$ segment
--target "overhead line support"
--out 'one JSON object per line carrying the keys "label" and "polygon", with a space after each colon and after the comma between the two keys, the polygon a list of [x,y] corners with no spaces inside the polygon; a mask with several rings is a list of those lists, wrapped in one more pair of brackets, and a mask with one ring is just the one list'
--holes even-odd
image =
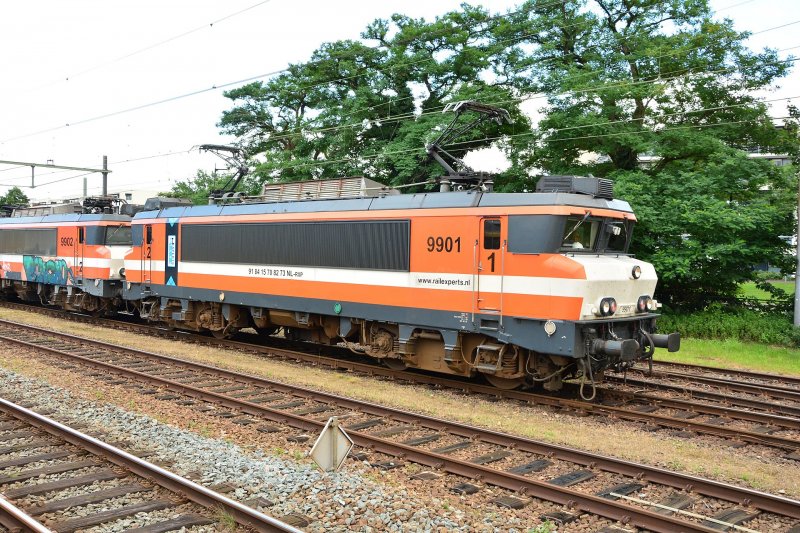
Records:
{"label": "overhead line support", "polygon": [[5,160],[0,160],[0,164],[24,166],[29,166],[31,169],[31,183],[30,188],[35,188],[35,171],[36,167],[49,168],[53,169],[68,170],[82,171],[94,173],[101,173],[103,176],[103,195],[107,195],[107,180],[108,174],[113,171],[108,170],[107,156],[103,156],[103,167],[99,169],[97,168],[79,167],[73,166],[57,165],[50,163],[41,163],[17,161]]}

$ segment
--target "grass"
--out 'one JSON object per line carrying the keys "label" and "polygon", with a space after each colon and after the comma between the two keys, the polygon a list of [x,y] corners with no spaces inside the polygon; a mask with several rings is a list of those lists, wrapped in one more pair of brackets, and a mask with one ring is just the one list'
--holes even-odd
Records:
{"label": "grass", "polygon": [[547,519],[545,522],[535,527],[528,530],[528,533],[549,533],[557,531],[557,526]]}
{"label": "grass", "polygon": [[681,340],[681,348],[679,352],[669,353],[664,350],[656,350],[656,360],[703,365],[721,368],[728,368],[781,374],[785,375],[800,376],[800,349],[763,345],[764,344],[748,343],[732,339],[724,340],[711,340],[686,338]]}
{"label": "grass", "polygon": [[[737,295],[744,298],[763,300],[771,300],[772,296],[767,292],[757,288],[755,282],[747,282],[740,285]],[[770,284],[785,291],[790,295],[793,295],[795,291],[795,281],[770,281]]]}
{"label": "grass", "polygon": [[219,523],[223,528],[223,529],[228,531],[232,531],[237,529],[237,523],[234,517],[228,512],[222,508],[218,508],[216,514],[216,518]]}

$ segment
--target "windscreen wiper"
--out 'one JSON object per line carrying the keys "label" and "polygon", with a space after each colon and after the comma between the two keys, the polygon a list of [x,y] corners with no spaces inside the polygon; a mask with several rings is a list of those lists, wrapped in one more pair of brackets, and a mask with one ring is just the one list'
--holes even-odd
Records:
{"label": "windscreen wiper", "polygon": [[570,232],[566,234],[562,240],[562,246],[565,241],[585,222],[591,214],[591,211],[586,211],[586,212],[582,219],[578,221],[575,225],[570,231]]}

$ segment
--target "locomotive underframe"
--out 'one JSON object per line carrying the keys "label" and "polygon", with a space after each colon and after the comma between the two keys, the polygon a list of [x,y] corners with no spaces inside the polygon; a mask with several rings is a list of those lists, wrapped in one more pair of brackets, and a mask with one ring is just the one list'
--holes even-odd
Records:
{"label": "locomotive underframe", "polygon": [[207,331],[218,337],[228,337],[245,328],[252,327],[262,334],[272,334],[280,330],[286,338],[320,344],[344,346],[355,352],[381,360],[388,366],[399,368],[409,367],[467,377],[481,374],[498,387],[511,387],[539,382],[548,390],[560,390],[564,378],[599,375],[607,368],[623,368],[652,355],[652,340],[641,332],[654,335],[656,314],[646,313],[633,317],[592,321],[550,321],[556,328],[549,336],[544,328],[548,321],[495,315],[476,315],[473,321],[468,314],[272,296],[164,286],[144,287],[129,283],[122,293],[145,319],[166,324],[170,327],[200,332]]}
{"label": "locomotive underframe", "polygon": [[79,280],[77,285],[57,285],[4,278],[0,280],[0,293],[7,296],[12,295],[19,299],[24,301],[59,307],[65,310],[79,312],[85,312],[97,315],[113,315],[126,305],[122,298],[122,282],[113,280]]}
{"label": "locomotive underframe", "polygon": [[[122,309],[136,309],[142,318],[178,329],[210,333],[217,337],[228,337],[249,326],[266,336],[281,331],[286,338],[327,345],[342,345],[357,353],[375,358],[394,368],[413,368],[466,377],[482,375],[498,387],[508,388],[541,383],[546,390],[559,390],[565,378],[600,376],[605,369],[621,369],[652,356],[656,314],[649,313],[633,317],[576,322],[554,321],[555,332],[547,336],[544,320],[477,315],[474,322],[465,321],[462,313],[426,313],[429,320],[423,325],[391,320],[409,312],[419,319],[419,310],[402,310],[393,308],[361,309],[361,317],[314,312],[313,306],[328,304],[329,309],[359,311],[359,303],[307,301],[297,310],[248,305],[242,301],[258,295],[214,293],[215,299],[176,298],[155,293],[188,290],[171,287],[144,287],[106,280],[87,280],[82,286],[62,286],[2,278],[0,292],[27,301],[56,306],[66,310],[111,315]],[[541,341],[556,340],[552,351]],[[441,321],[449,319],[448,327],[442,327]],[[532,330],[543,332],[537,336]]]}

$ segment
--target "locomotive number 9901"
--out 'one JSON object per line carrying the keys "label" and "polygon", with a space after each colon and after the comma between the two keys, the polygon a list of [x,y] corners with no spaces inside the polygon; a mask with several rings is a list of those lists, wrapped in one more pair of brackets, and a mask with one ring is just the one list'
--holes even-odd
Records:
{"label": "locomotive number 9901", "polygon": [[427,250],[430,252],[441,252],[450,253],[454,251],[458,253],[461,251],[461,237],[454,238],[449,236],[445,237],[439,236],[429,236],[427,239]]}

